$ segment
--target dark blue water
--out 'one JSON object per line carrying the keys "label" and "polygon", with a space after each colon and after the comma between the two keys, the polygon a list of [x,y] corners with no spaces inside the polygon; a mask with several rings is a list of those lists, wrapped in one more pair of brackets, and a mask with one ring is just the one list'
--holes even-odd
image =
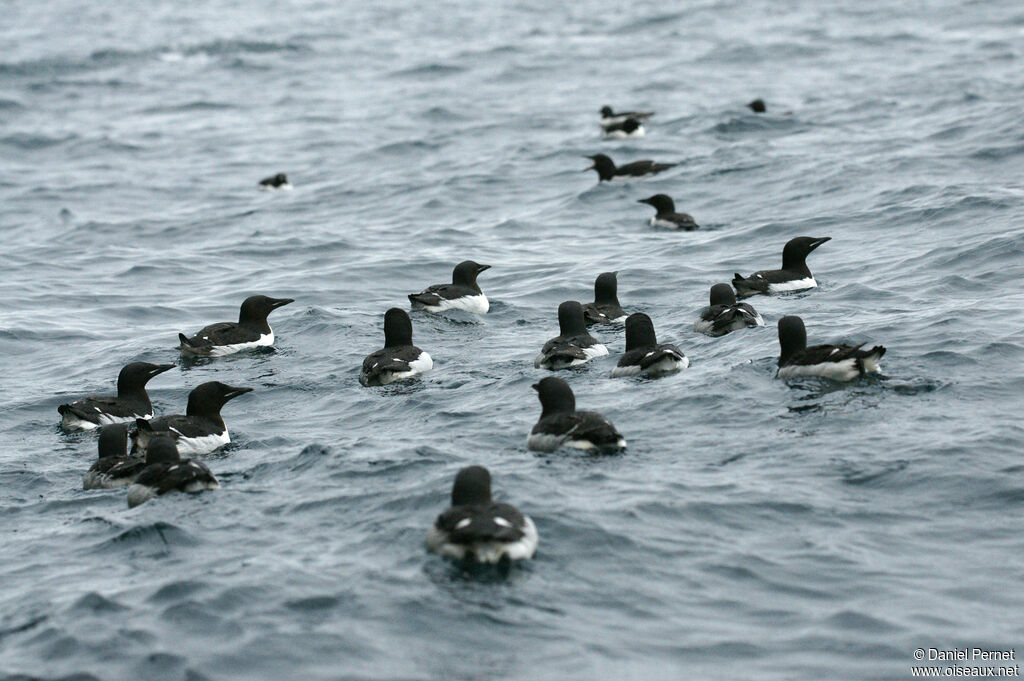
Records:
{"label": "dark blue water", "polygon": [[[1020,410],[1024,397],[1024,102],[1024,10],[1018,2],[822,3],[706,1],[671,10],[656,2],[411,3],[71,3],[5,2],[0,30],[0,375],[0,679],[25,679],[878,679],[908,679],[916,646],[1010,648],[1024,641],[1024,472]],[[57,404],[111,387],[128,360],[173,361],[176,333],[235,316],[240,300],[255,292],[297,300],[274,315],[277,351],[196,363],[154,378],[150,391],[159,414],[180,412],[191,387],[213,379],[257,388],[223,410],[235,442],[206,460],[224,487],[199,497],[170,496],[128,511],[122,491],[82,492],[81,475],[95,455],[95,436],[59,431]],[[596,332],[613,353],[568,376],[581,407],[605,412],[630,441],[624,456],[534,455],[524,445],[538,412],[532,356],[556,332],[555,309],[563,299],[588,300],[596,274],[616,269],[624,306],[651,315],[661,337],[682,347],[694,366],[658,382],[607,378],[624,344],[621,329]],[[490,467],[498,494],[535,518],[542,540],[535,561],[503,578],[464,575],[422,550],[424,531],[446,505],[454,472],[471,463]],[[364,389],[356,382],[361,358],[382,344],[381,314],[468,258],[493,265],[479,280],[493,303],[487,317],[413,315],[416,343],[434,356],[435,370],[417,386]],[[778,264],[782,243],[796,235],[833,237],[809,259],[821,287],[813,292],[755,301],[768,327],[712,340],[690,330],[712,284]],[[779,316],[803,315],[812,342],[865,341],[887,345],[883,377],[843,386],[811,382],[789,385],[772,378]],[[681,162],[656,180],[600,187],[583,154]],[[603,105],[657,110],[644,140],[601,142],[596,111]],[[653,230],[639,198],[668,192],[704,229],[684,234]],[[287,171],[293,193],[259,193],[256,181]],[[743,104],[759,95],[770,111],[755,116]]]}

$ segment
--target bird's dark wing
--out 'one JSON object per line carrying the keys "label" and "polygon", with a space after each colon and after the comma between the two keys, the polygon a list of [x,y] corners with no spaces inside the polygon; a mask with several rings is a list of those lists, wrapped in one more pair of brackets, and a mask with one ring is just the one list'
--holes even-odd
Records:
{"label": "bird's dark wing", "polygon": [[617,167],[616,172],[617,175],[639,176],[661,172],[678,164],[672,163],[658,163],[648,160],[643,160],[630,163]]}
{"label": "bird's dark wing", "polygon": [[662,344],[651,350],[649,349],[639,362],[641,369],[645,369],[666,358],[670,358],[676,361],[680,361],[684,358],[684,354],[676,346],[667,344]]}
{"label": "bird's dark wing", "polygon": [[217,480],[205,465],[195,460],[186,459],[178,463],[168,466],[156,484],[151,486],[156,487],[157,494],[163,494],[174,490],[185,491],[187,486],[192,483],[217,484]]}
{"label": "bird's dark wing", "polygon": [[257,341],[260,337],[259,331],[251,328],[243,327],[233,322],[224,322],[206,326],[190,338],[185,338],[183,334],[178,335],[183,345],[199,348],[216,345],[230,345]]}
{"label": "bird's dark wing", "polygon": [[405,346],[401,347],[384,348],[373,353],[365,358],[362,367],[362,374],[369,379],[387,373],[410,371],[409,363],[419,358],[422,353],[420,349],[414,346]]}
{"label": "bird's dark wing", "polygon": [[605,417],[595,412],[583,411],[573,413],[574,425],[569,435],[574,439],[584,439],[592,442],[595,446],[603,448],[612,447],[618,447],[619,442],[623,439],[621,435]]}
{"label": "bird's dark wing", "polygon": [[98,423],[100,413],[107,414],[118,417],[129,417],[136,416],[133,405],[128,401],[116,397],[90,396],[70,404],[60,405],[57,410],[62,415],[71,414],[82,420]]}
{"label": "bird's dark wing", "polygon": [[521,512],[509,505],[493,503],[488,505],[454,507],[441,514],[437,519],[435,524],[437,528],[447,533],[450,542],[458,544],[470,544],[485,541],[515,542],[525,536],[521,528],[526,524]]}
{"label": "bird's dark wing", "polygon": [[90,470],[91,471],[108,459],[116,459],[116,461],[111,461],[111,465],[105,470],[96,470],[96,472],[105,474],[110,478],[116,479],[127,478],[135,478],[146,466],[144,459],[140,457],[132,456],[126,457],[108,457],[98,460]]}

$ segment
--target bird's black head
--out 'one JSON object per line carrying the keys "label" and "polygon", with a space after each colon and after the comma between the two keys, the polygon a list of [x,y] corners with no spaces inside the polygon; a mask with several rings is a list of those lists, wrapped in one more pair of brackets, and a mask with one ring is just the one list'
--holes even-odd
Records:
{"label": "bird's black head", "polygon": [[174,464],[180,461],[179,453],[174,439],[167,435],[156,435],[150,439],[146,447],[146,464],[151,465],[161,463]]}
{"label": "bird's black head", "polygon": [[766,107],[765,103],[762,99],[758,98],[748,103],[748,107],[755,113],[763,113],[766,111]]}
{"label": "bird's black head", "polygon": [[778,323],[778,332],[780,344],[780,352],[779,365],[781,366],[796,353],[806,348],[807,341],[805,325],[800,317],[793,315],[782,317]]}
{"label": "bird's black head", "polygon": [[288,183],[288,179],[284,173],[277,173],[273,178],[274,184],[278,186]]}
{"label": "bird's black head", "polygon": [[614,116],[613,109],[609,106],[603,106],[600,111],[601,115],[606,118]]}
{"label": "bird's black head", "polygon": [[565,380],[555,377],[545,377],[531,387],[538,392],[538,396],[542,406],[542,418],[551,414],[564,413],[573,413],[575,409],[575,400],[573,392]]}
{"label": "bird's black head", "polygon": [[731,306],[736,304],[736,297],[733,289],[731,285],[726,283],[719,283],[712,286],[710,292],[710,306],[727,305]]}
{"label": "bird's black head", "polygon": [[600,304],[610,304],[619,305],[617,297],[617,272],[608,272],[600,274],[596,279],[594,288],[595,294],[595,303]]}
{"label": "bird's black head", "polygon": [[397,308],[391,308],[385,314],[384,319],[385,347],[391,347],[408,346],[412,345],[412,325],[410,317],[404,310]]}
{"label": "bird's black head", "polygon": [[452,506],[466,506],[487,504],[491,502],[491,477],[489,471],[481,466],[470,466],[462,469],[458,472],[452,490]]}
{"label": "bird's black head", "polygon": [[125,456],[128,451],[128,433],[129,431],[127,423],[115,423],[103,427],[100,431],[98,442],[98,458],[102,458],[114,456]]}
{"label": "bird's black head", "polygon": [[582,306],[578,301],[566,301],[559,305],[558,312],[559,327],[561,336],[573,336],[586,334],[586,328],[585,319]]}
{"label": "bird's black head", "polygon": [[782,269],[797,271],[802,273],[809,277],[812,276],[806,265],[805,259],[808,254],[824,243],[830,240],[831,237],[816,238],[803,236],[792,239],[784,245]]}
{"label": "bird's black head", "polygon": [[628,133],[632,133],[640,128],[640,122],[633,118],[627,118],[622,124],[621,128],[624,132]]}
{"label": "bird's black head", "polygon": [[186,415],[211,417],[218,416],[221,408],[230,400],[241,395],[252,391],[252,388],[244,387],[233,387],[217,381],[210,381],[202,384],[193,389],[189,395]]}
{"label": "bird's black head", "polygon": [[255,295],[247,298],[242,304],[240,309],[239,320],[240,324],[249,324],[266,325],[267,316],[274,310],[280,307],[288,304],[294,302],[294,299],[288,298],[273,298],[262,295]]}
{"label": "bird's black head", "polygon": [[134,362],[123,367],[119,373],[117,387],[119,395],[124,396],[143,391],[146,384],[153,377],[174,367],[174,364],[153,364],[145,362]]}
{"label": "bird's black head", "polygon": [[453,270],[452,280],[452,284],[465,286],[480,291],[477,281],[477,275],[491,267],[490,265],[481,264],[468,260],[459,263]]}
{"label": "bird's black head", "polygon": [[592,156],[585,156],[593,161],[593,164],[584,170],[595,169],[599,176],[599,181],[611,180],[615,174],[616,167],[611,158],[604,154],[597,154]]}
{"label": "bird's black head", "polygon": [[643,313],[635,313],[626,318],[625,322],[626,350],[628,352],[635,349],[645,347],[649,347],[657,345],[656,336],[652,321],[649,316]]}
{"label": "bird's black head", "polygon": [[638,200],[638,202],[650,205],[655,208],[658,214],[670,213],[674,213],[675,211],[674,201],[668,195],[662,194],[657,194],[645,199]]}

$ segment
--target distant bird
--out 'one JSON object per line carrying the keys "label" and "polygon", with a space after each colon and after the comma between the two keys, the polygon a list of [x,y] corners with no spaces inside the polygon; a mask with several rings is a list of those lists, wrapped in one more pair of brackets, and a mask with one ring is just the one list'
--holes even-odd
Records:
{"label": "distant bird", "polygon": [[760,314],[750,305],[746,303],[738,303],[732,287],[728,284],[721,283],[713,285],[710,292],[710,306],[703,309],[700,314],[700,318],[694,323],[694,331],[715,337],[724,335],[736,330],[748,327],[763,326],[764,322]]}
{"label": "distant bird", "polygon": [[527,443],[529,449],[538,451],[553,452],[562,447],[566,447],[590,451],[611,451],[625,449],[626,441],[607,418],[595,412],[587,411],[576,411],[574,394],[566,381],[556,377],[547,377],[532,386],[537,391],[542,407],[541,417],[530,432]]}
{"label": "distant bird", "polygon": [[435,313],[451,309],[459,309],[478,314],[486,314],[489,309],[489,302],[477,282],[477,275],[491,267],[468,260],[460,263],[454,268],[451,284],[442,284],[432,285],[422,292],[408,295],[413,310],[420,309]]}
{"label": "distant bird", "polygon": [[592,155],[584,157],[593,160],[593,165],[583,170],[595,170],[599,176],[599,181],[625,180],[636,179],[650,176],[679,165],[675,163],[658,163],[648,160],[643,160],[629,163],[617,168],[611,158],[603,154]]}
{"label": "distant bird", "polygon": [[804,261],[808,254],[825,242],[829,241],[831,237],[816,238],[810,237],[797,237],[787,242],[783,250],[782,269],[759,271],[748,277],[744,277],[738,273],[734,275],[733,284],[739,297],[748,297],[752,295],[796,291],[817,287],[817,283]]}
{"label": "distant bird", "polygon": [[181,459],[173,439],[166,436],[156,436],[150,442],[147,450],[145,465],[127,491],[127,502],[130,509],[158,496],[175,491],[193,494],[218,488],[218,481],[203,463],[189,459]]}
{"label": "distant bird", "polygon": [[412,344],[412,324],[408,313],[398,308],[391,308],[385,313],[384,320],[385,346],[366,357],[363,363],[359,378],[360,383],[365,386],[382,386],[398,380],[410,378],[433,369],[431,356]]}
{"label": "distant bird", "polygon": [[604,106],[600,111],[601,118],[600,123],[603,127],[623,122],[631,118],[641,122],[653,116],[654,112],[638,112],[632,111],[615,113],[610,106]]}
{"label": "distant bird", "polygon": [[254,389],[246,387],[234,387],[215,381],[200,384],[189,393],[186,415],[173,415],[156,418],[149,421],[139,419],[133,432],[133,451],[145,451],[151,438],[162,434],[171,436],[176,442],[178,451],[187,454],[203,454],[211,452],[231,442],[228,430],[219,411],[229,401]]}
{"label": "distant bird", "polygon": [[437,517],[426,538],[426,545],[429,551],[457,560],[491,564],[528,559],[533,556],[539,541],[537,529],[532,520],[510,505],[493,501],[491,493],[491,478],[488,470],[480,466],[470,466],[460,470],[453,485],[450,508]]}
{"label": "distant bird", "polygon": [[638,202],[648,204],[655,208],[656,214],[650,220],[651,226],[655,226],[688,231],[700,229],[692,216],[684,213],[676,213],[674,202],[670,197],[664,194],[657,194],[645,199],[638,200]]}
{"label": "distant bird", "polygon": [[750,102],[746,105],[755,113],[766,113],[766,107],[765,102],[761,99],[756,99]]}
{"label": "distant bird", "polygon": [[615,323],[624,321],[626,314],[622,309],[617,298],[617,272],[608,272],[600,274],[596,279],[594,287],[595,293],[595,302],[583,305],[583,309],[586,326],[601,323]]}
{"label": "distant bird", "polygon": [[613,123],[602,126],[604,131],[604,137],[608,139],[631,139],[645,136],[645,130],[642,124],[634,118],[628,118],[620,123]]}
{"label": "distant bird", "polygon": [[587,332],[582,306],[576,301],[566,301],[559,305],[558,312],[560,335],[547,341],[535,359],[535,367],[554,370],[562,369],[582,364],[594,358],[608,355],[608,349]]}
{"label": "distant bird", "polygon": [[273,176],[265,178],[259,182],[259,185],[262,190],[270,191],[277,190],[291,190],[292,186],[284,173],[279,173]]}
{"label": "distant bird", "polygon": [[131,483],[145,465],[144,459],[138,456],[130,455],[128,449],[128,423],[117,423],[104,426],[101,428],[98,440],[98,458],[83,477],[83,489],[106,489],[124,486]]}
{"label": "distant bird", "polygon": [[808,347],[805,326],[801,318],[797,316],[786,316],[779,320],[778,329],[781,352],[778,362],[778,377],[783,379],[801,376],[819,376],[838,381],[849,381],[869,373],[880,373],[879,359],[886,353],[886,347],[876,346],[868,350],[861,350],[865,343],[854,346],[842,345],[820,345]]}
{"label": "distant bird", "polygon": [[123,367],[119,373],[117,383],[117,396],[91,396],[58,407],[58,412],[62,415],[61,426],[66,429],[77,429],[90,430],[102,425],[121,422],[131,422],[138,418],[147,419],[153,416],[152,405],[145,387],[149,380],[157,375],[173,368],[173,364],[153,364],[145,362],[134,362]]}
{"label": "distant bird", "polygon": [[632,376],[636,375],[657,376],[677,372],[687,368],[691,362],[676,345],[658,343],[652,321],[649,316],[643,313],[633,313],[625,321],[626,351],[612,372],[612,377]]}
{"label": "distant bird", "polygon": [[267,320],[268,315],[275,309],[295,301],[290,298],[272,298],[261,295],[255,295],[247,298],[241,305],[238,322],[223,322],[206,326],[190,338],[179,332],[179,349],[183,355],[210,357],[222,356],[259,347],[273,346],[275,338],[274,333]]}

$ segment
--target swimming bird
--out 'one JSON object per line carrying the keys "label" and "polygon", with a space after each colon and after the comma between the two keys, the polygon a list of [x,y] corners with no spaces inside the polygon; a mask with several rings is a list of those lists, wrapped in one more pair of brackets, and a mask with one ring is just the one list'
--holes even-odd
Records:
{"label": "swimming bird", "polygon": [[598,323],[613,323],[625,321],[626,313],[622,310],[617,297],[617,272],[608,272],[600,274],[596,279],[594,287],[595,293],[595,302],[582,305],[586,324],[588,326]]}
{"label": "swimming bird", "polygon": [[470,466],[459,470],[452,489],[451,507],[439,515],[427,534],[426,543],[428,550],[448,558],[489,564],[528,559],[533,556],[539,541],[537,529],[532,520],[510,505],[493,501],[491,493],[491,475],[483,466]]}
{"label": "swimming bird", "polygon": [[687,368],[691,362],[676,345],[658,343],[652,321],[649,316],[643,313],[633,313],[625,321],[626,351],[612,372],[611,377],[632,376],[642,374],[648,376],[657,376],[677,372]]}
{"label": "swimming bird", "polygon": [[620,123],[614,123],[603,125],[604,137],[608,139],[631,139],[645,136],[645,130],[642,124],[634,118],[628,118]]}
{"label": "swimming bird", "polygon": [[150,439],[156,435],[165,434],[175,439],[179,452],[187,454],[203,454],[211,452],[231,442],[229,433],[219,411],[229,401],[254,389],[247,387],[233,387],[217,381],[210,381],[197,386],[189,394],[186,414],[165,416],[147,421],[139,419],[133,432],[133,451],[145,451]]}
{"label": "swimming bird", "polygon": [[636,179],[653,175],[678,165],[674,163],[659,163],[649,160],[634,161],[618,168],[609,156],[603,154],[598,154],[584,157],[593,160],[593,165],[583,171],[594,169],[598,173],[599,181],[623,180]]}
{"label": "swimming bird", "polygon": [[715,337],[721,336],[740,329],[748,327],[763,326],[764,322],[760,314],[750,305],[746,303],[738,303],[733,289],[729,284],[720,283],[712,286],[710,293],[710,305],[702,310],[699,318],[694,325],[694,331]]}
{"label": "swimming bird", "polygon": [[807,255],[832,238],[797,237],[787,242],[783,250],[782,269],[759,271],[748,277],[744,277],[738,273],[734,275],[733,285],[739,297],[748,297],[752,295],[796,291],[817,287],[817,283],[806,264],[805,259]]}
{"label": "swimming bird", "polygon": [[489,302],[476,281],[478,274],[490,268],[490,266],[467,260],[460,263],[454,268],[451,284],[442,284],[432,285],[422,292],[408,295],[412,309],[421,309],[434,313],[452,309],[459,309],[478,314],[486,314],[489,309]]}
{"label": "swimming bird", "polygon": [[556,370],[582,364],[596,357],[608,355],[608,349],[587,332],[583,309],[578,301],[566,301],[559,305],[558,312],[560,335],[547,341],[535,359],[535,367]]}
{"label": "swimming bird", "polygon": [[197,493],[218,488],[219,483],[205,464],[191,459],[181,459],[177,448],[173,439],[159,434],[150,441],[146,454],[145,466],[132,483],[127,492],[127,502],[130,509],[158,496],[175,491],[187,493]]}
{"label": "swimming bird", "polygon": [[153,415],[152,405],[145,387],[151,378],[174,367],[174,364],[153,364],[145,362],[133,362],[123,367],[119,373],[117,383],[117,396],[91,396],[57,407],[62,418],[61,426],[66,429],[77,429],[90,430],[102,425],[121,422],[130,422],[136,419],[150,419]]}
{"label": "swimming bird", "polygon": [[805,325],[799,316],[785,316],[778,322],[778,330],[781,352],[778,362],[779,367],[777,375],[780,379],[801,376],[819,376],[838,381],[849,381],[869,373],[881,373],[879,361],[886,351],[884,346],[876,346],[868,350],[861,349],[866,343],[861,343],[855,346],[843,345],[819,345],[808,347]]}
{"label": "swimming bird", "polygon": [[260,189],[268,191],[279,190],[291,190],[292,186],[284,173],[279,173],[273,176],[265,178],[259,182]]}
{"label": "swimming bird", "polygon": [[412,324],[408,313],[398,308],[391,308],[385,313],[384,320],[385,346],[365,357],[359,378],[360,383],[365,386],[380,386],[399,380],[413,377],[432,369],[432,360],[429,354],[412,345]]}
{"label": "swimming bird", "polygon": [[762,99],[758,98],[748,103],[748,107],[755,113],[763,113],[766,111],[766,107],[765,103]]}
{"label": "swimming bird", "polygon": [[120,487],[131,483],[145,465],[144,458],[128,454],[128,423],[117,423],[104,426],[101,428],[98,440],[98,458],[90,467],[83,477],[83,489],[106,489]]}
{"label": "swimming bird", "polygon": [[626,441],[607,418],[595,412],[587,411],[576,411],[574,394],[566,381],[556,377],[547,377],[532,386],[537,391],[542,407],[541,417],[532,429],[527,441],[528,448],[532,450],[551,452],[563,447],[592,451],[597,450],[604,451],[619,450],[626,447]]}
{"label": "swimming bird", "polygon": [[604,106],[600,111],[601,118],[600,123],[602,127],[618,123],[621,123],[630,118],[641,122],[653,116],[655,112],[638,112],[632,111],[615,113],[610,106]]}
{"label": "swimming bird", "polygon": [[275,338],[274,333],[267,320],[268,315],[275,309],[295,301],[290,298],[272,298],[262,295],[255,295],[247,298],[241,305],[238,322],[223,322],[206,326],[190,338],[179,332],[179,349],[183,355],[210,357],[227,355],[246,350],[273,345]]}
{"label": "swimming bird", "polygon": [[696,230],[700,228],[691,215],[683,213],[676,213],[674,202],[670,197],[664,194],[657,194],[645,199],[638,200],[638,202],[648,204],[655,208],[656,214],[650,220],[650,225],[688,231]]}

